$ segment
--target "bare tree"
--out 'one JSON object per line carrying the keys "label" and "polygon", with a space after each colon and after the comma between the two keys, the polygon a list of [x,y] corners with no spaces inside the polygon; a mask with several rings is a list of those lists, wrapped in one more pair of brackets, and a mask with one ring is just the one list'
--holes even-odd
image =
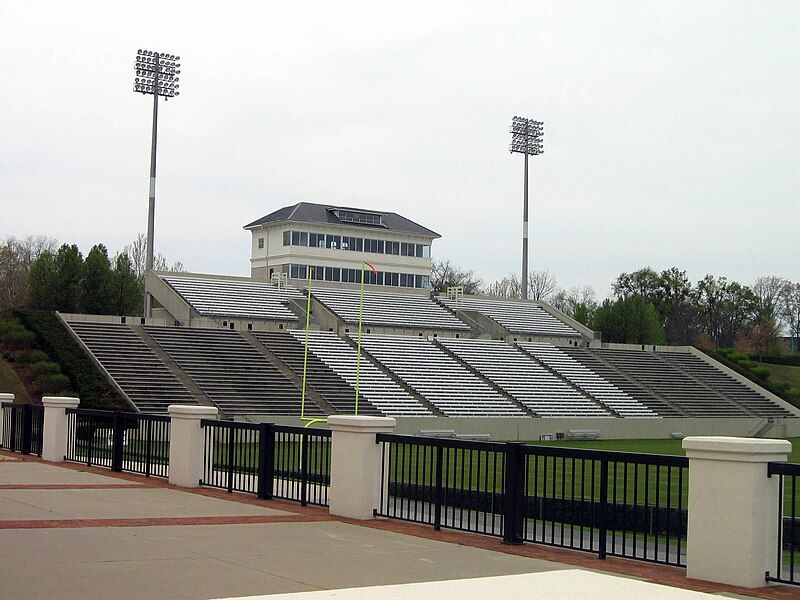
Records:
{"label": "bare tree", "polygon": [[463,287],[465,294],[476,294],[480,293],[482,281],[472,270],[461,269],[452,264],[450,260],[433,261],[432,268],[431,278],[430,282],[432,291],[436,293],[441,293],[446,292],[448,287]]}
{"label": "bare tree", "polygon": [[55,239],[44,236],[29,236],[22,240],[10,237],[0,243],[0,311],[21,306],[25,303],[28,285],[28,274],[32,263],[40,255],[46,252],[55,253],[58,244]]}
{"label": "bare tree", "polygon": [[755,295],[754,317],[757,322],[766,321],[774,321],[776,327],[780,329],[783,324],[783,317],[781,309],[781,300],[787,287],[791,284],[788,280],[775,276],[764,276],[757,279],[754,284],[752,290]]}
{"label": "bare tree", "polygon": [[800,283],[791,283],[785,288],[781,298],[781,312],[784,324],[790,336],[800,341]]}
{"label": "bare tree", "polygon": [[515,275],[510,275],[494,282],[486,287],[486,294],[490,296],[502,298],[521,298],[521,286],[519,278]]}
{"label": "bare tree", "polygon": [[[141,232],[134,241],[129,244],[124,248],[122,253],[127,254],[132,264],[134,272],[139,280],[143,281],[146,270],[147,246],[147,235]],[[170,266],[164,255],[158,253],[154,256],[153,263],[153,267],[155,271],[185,272],[184,263],[177,261]]]}
{"label": "bare tree", "polygon": [[558,289],[555,277],[546,270],[542,271],[534,270],[528,275],[528,299],[536,301],[548,301],[550,297],[554,295]]}

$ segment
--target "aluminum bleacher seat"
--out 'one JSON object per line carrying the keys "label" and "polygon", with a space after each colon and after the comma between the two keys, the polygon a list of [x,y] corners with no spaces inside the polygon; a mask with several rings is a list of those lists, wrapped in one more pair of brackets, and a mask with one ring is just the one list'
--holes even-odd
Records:
{"label": "aluminum bleacher seat", "polygon": [[627,393],[571,357],[553,344],[542,342],[517,342],[520,347],[567,379],[586,393],[613,410],[622,417],[658,417],[658,414],[632,397]]}
{"label": "aluminum bleacher seat", "polygon": [[440,338],[438,342],[468,364],[482,375],[502,388],[541,417],[611,417],[611,413],[586,394],[576,389],[527,356],[523,352],[504,341],[490,340]]}
{"label": "aluminum bleacher seat", "polygon": [[687,372],[729,398],[748,409],[760,417],[785,417],[794,415],[776,403],[735,379],[728,374],[690,353],[668,352],[660,352],[659,355],[678,368]]}
{"label": "aluminum bleacher seat", "polygon": [[271,319],[283,321],[298,321],[297,316],[284,305],[292,298],[302,298],[302,294],[295,288],[279,288],[270,282],[226,279],[207,279],[174,275],[166,275],[161,278],[201,315],[211,317],[231,317],[261,319]]}
{"label": "aluminum bleacher seat", "polygon": [[[229,415],[243,414],[284,416],[300,414],[300,390],[238,332],[214,329],[196,329],[173,327],[145,326],[147,331],[223,412]],[[317,405],[306,399],[306,413],[310,416],[322,415],[322,411]]]}
{"label": "aluminum bleacher seat", "polygon": [[[339,412],[345,414],[354,414],[355,390],[343,379],[316,356],[313,352],[309,351],[307,356],[306,385],[318,393],[332,406]],[[287,332],[258,332],[253,335],[302,379],[303,375],[304,349],[303,343]],[[359,400],[359,414],[368,415],[380,415],[381,411],[361,394]]]}
{"label": "aluminum bleacher seat", "polygon": [[559,347],[560,350],[616,387],[624,392],[662,417],[680,417],[685,415],[653,393],[653,391],[624,377],[620,372],[600,360],[585,348],[565,347]]}
{"label": "aluminum bleacher seat", "polygon": [[[391,416],[431,416],[430,411],[405,389],[374,365],[368,357],[362,355],[359,379],[359,394],[384,414]],[[356,380],[356,351],[348,343],[332,332],[309,331],[309,351],[343,379],[352,390],[354,395]],[[305,331],[293,330],[289,332],[300,344],[305,343]]]}
{"label": "aluminum bleacher seat", "polygon": [[484,297],[466,296],[456,301],[443,296],[437,296],[439,301],[453,310],[466,310],[478,312],[493,320],[510,332],[523,335],[565,337],[570,338],[582,338],[581,333],[548,312],[535,302],[518,300],[500,299]]}
{"label": "aluminum bleacher seat", "polygon": [[120,324],[71,321],[69,325],[98,361],[141,412],[154,413],[166,413],[169,404],[196,404],[195,399],[182,383],[177,379],[156,355],[138,336],[128,325]]}
{"label": "aluminum bleacher seat", "polygon": [[[363,325],[403,328],[468,332],[470,328],[444,308],[426,296],[398,293],[370,291],[364,293],[363,318]],[[357,324],[359,319],[359,292],[353,290],[327,289],[313,291],[312,295],[347,323]]]}
{"label": "aluminum bleacher seat", "polygon": [[527,416],[525,411],[495,390],[478,376],[461,365],[458,361],[427,339],[413,336],[367,334],[362,337],[362,348],[415,391],[448,416],[503,417],[520,417]]}
{"label": "aluminum bleacher seat", "polygon": [[750,415],[727,398],[699,384],[684,373],[662,360],[652,352],[640,350],[592,348],[590,352],[600,357],[636,381],[654,390],[661,396],[693,417],[745,417]]}

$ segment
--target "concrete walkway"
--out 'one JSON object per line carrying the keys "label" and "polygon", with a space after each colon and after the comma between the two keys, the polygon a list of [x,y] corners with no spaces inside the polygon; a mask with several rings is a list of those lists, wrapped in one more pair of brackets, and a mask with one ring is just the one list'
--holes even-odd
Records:
{"label": "concrete walkway", "polygon": [[[434,532],[431,528],[395,521],[354,522],[330,517],[327,510],[205,489],[189,491],[172,487],[160,480],[72,465],[58,466],[27,458],[20,460],[0,460],[0,598],[56,598],[90,600],[96,598],[185,598],[198,599],[260,595],[556,571],[575,567],[614,570],[624,576],[644,579],[672,577],[681,587],[717,592],[721,591],[691,585],[680,570],[621,560],[600,561],[588,554],[556,550],[530,544],[516,547],[502,546],[497,539],[454,532]],[[774,587],[765,598],[790,598]],[[727,590],[728,597],[740,597]]]}

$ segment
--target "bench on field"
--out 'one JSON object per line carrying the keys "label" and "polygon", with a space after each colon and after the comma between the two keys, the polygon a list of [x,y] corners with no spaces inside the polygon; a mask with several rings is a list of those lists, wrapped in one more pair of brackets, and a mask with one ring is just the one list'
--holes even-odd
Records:
{"label": "bench on field", "polygon": [[455,438],[456,434],[455,430],[420,430],[420,435],[424,437],[443,438]]}
{"label": "bench on field", "polygon": [[600,430],[569,430],[568,435],[568,440],[595,440],[599,439],[600,435]]}

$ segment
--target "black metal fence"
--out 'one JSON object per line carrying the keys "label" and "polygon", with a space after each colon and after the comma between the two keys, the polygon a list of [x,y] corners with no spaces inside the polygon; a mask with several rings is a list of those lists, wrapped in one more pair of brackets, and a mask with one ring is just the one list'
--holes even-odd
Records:
{"label": "black metal fence", "polygon": [[800,464],[784,463],[768,463],[768,477],[778,476],[780,489],[778,511],[779,516],[778,529],[778,542],[776,552],[775,566],[766,573],[766,580],[789,584],[800,585],[800,506],[798,505],[800,488]]}
{"label": "black metal fence", "polygon": [[378,433],[377,440],[383,447],[382,476],[385,484],[377,515],[477,533],[500,536],[508,543],[533,542],[597,553],[600,558],[612,555],[685,567],[686,512],[688,485],[688,459],[682,457],[611,452],[420,437]]}
{"label": "black metal fence", "polygon": [[327,430],[285,426],[264,423],[260,424],[242,423],[217,420],[201,420],[201,426],[204,430],[204,471],[200,485],[256,494],[265,499],[274,497],[298,501],[302,504],[328,505],[328,491],[330,480],[330,450],[331,432]]}
{"label": "black metal fence", "polygon": [[140,413],[67,408],[67,444],[65,460],[83,463],[89,466],[103,466],[119,472],[128,471],[151,476],[168,477],[169,464],[170,420],[168,416]]}
{"label": "black metal fence", "polygon": [[25,403],[2,403],[2,437],[0,443],[4,449],[27,454],[42,455],[44,406]]}

